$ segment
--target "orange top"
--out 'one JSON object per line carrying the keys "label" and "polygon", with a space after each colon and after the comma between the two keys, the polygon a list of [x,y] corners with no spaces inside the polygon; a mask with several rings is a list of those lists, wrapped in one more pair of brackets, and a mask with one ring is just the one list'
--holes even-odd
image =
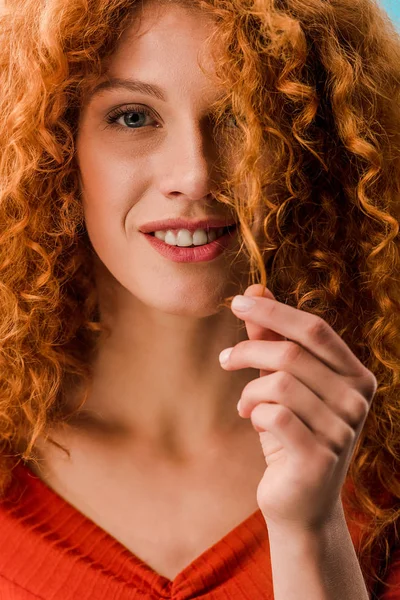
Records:
{"label": "orange top", "polygon": [[[183,569],[172,581],[156,572],[114,538],[52,490],[23,463],[18,463],[13,472],[13,482],[5,498],[0,504],[0,526],[1,536],[0,559],[0,600],[154,600],[165,599],[178,600],[274,600],[267,528],[260,509],[252,514]],[[378,600],[400,600],[400,550],[393,553],[393,559],[387,579],[393,587]],[[354,545],[358,546],[359,532],[347,521]]]}

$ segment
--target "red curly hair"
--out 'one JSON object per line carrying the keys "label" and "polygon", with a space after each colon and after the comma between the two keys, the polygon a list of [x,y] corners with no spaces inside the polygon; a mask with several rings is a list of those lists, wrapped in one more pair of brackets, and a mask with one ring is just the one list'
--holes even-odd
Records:
{"label": "red curly hair", "polygon": [[[397,538],[400,509],[400,307],[399,303],[400,113],[400,38],[386,12],[372,0],[170,0],[192,9],[206,11],[217,25],[206,43],[219,51],[215,72],[209,75],[228,92],[215,106],[215,122],[237,159],[236,171],[227,178],[216,198],[236,212],[239,219],[240,252],[249,259],[249,284],[260,282],[269,287],[278,300],[323,317],[378,380],[378,388],[347,473],[355,488],[346,500],[365,525],[358,559],[366,579],[381,581],[388,563],[375,570],[370,557],[383,550],[387,560]],[[13,467],[20,460],[32,461],[35,441],[60,422],[67,425],[72,413],[66,400],[66,390],[78,390],[82,408],[91,383],[93,354],[106,331],[100,320],[93,270],[94,252],[89,242],[82,209],[75,149],[78,119],[85,94],[102,74],[123,32],[137,16],[142,2],[127,0],[15,0],[0,20],[0,390],[0,496],[6,495]],[[254,239],[251,229],[255,219],[262,220],[262,241]],[[238,127],[224,129],[226,114],[234,115]],[[267,164],[259,159],[266,150],[271,159]],[[265,192],[273,181],[274,193]],[[169,0],[153,0],[161,6]]]}

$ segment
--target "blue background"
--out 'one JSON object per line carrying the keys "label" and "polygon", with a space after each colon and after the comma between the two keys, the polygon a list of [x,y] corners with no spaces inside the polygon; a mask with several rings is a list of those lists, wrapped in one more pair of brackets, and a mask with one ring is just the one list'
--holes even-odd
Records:
{"label": "blue background", "polygon": [[381,5],[382,5],[397,28],[400,32],[400,0],[380,0]]}

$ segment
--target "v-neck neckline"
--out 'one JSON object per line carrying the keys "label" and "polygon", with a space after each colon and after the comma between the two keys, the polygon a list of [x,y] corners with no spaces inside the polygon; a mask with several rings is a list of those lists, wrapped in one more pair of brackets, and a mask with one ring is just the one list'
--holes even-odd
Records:
{"label": "v-neck neckline", "polygon": [[52,522],[56,533],[65,548],[66,544],[92,564],[110,572],[115,576],[129,583],[139,578],[145,586],[161,594],[172,589],[192,587],[189,581],[197,578],[204,582],[204,575],[200,577],[199,572],[206,570],[214,579],[216,571],[226,568],[230,560],[233,565],[237,563],[239,555],[246,553],[245,561],[262,545],[268,551],[268,534],[264,518],[260,509],[252,513],[211,546],[204,551],[179,572],[172,580],[159,573],[100,526],[52,489],[35,473],[23,461],[15,467],[15,473],[19,482],[23,483],[30,493],[24,498],[38,518],[53,530]]}

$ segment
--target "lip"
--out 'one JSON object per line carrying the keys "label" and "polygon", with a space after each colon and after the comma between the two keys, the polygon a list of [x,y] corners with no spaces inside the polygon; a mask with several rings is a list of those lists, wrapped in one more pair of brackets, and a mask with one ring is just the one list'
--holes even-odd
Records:
{"label": "lip", "polygon": [[174,262],[183,263],[194,263],[210,261],[218,258],[236,240],[236,227],[234,231],[229,231],[212,242],[195,247],[184,247],[169,245],[149,233],[143,235],[154,249],[165,258]]}
{"label": "lip", "polygon": [[197,220],[191,220],[183,218],[172,219],[153,221],[139,226],[139,231],[143,233],[152,233],[156,231],[186,229],[192,233],[197,229],[203,229],[207,231],[211,229],[216,229],[231,226],[237,223],[237,221],[233,220],[228,221],[220,218],[212,218]]}

